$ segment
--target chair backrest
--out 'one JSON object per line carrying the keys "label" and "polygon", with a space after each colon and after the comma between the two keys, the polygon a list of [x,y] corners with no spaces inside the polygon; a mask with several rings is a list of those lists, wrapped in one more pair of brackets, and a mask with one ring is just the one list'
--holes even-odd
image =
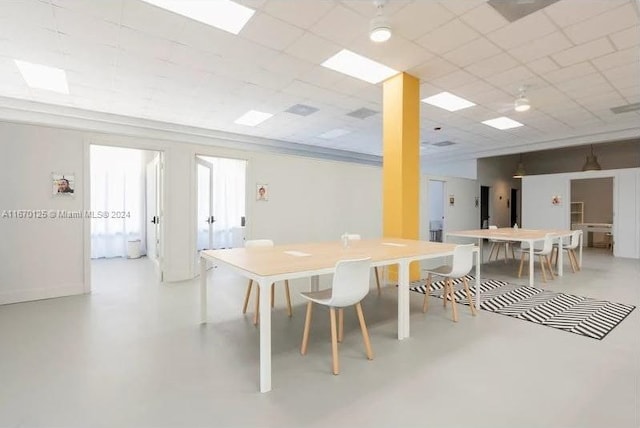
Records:
{"label": "chair backrest", "polygon": [[354,305],[359,302],[368,294],[370,287],[371,258],[361,258],[357,259],[342,260],[337,262],[332,285],[332,294],[328,305],[334,307],[342,307]]}
{"label": "chair backrest", "polygon": [[494,230],[498,228],[497,225],[490,225],[489,224],[488,229]]}
{"label": "chair backrest", "polygon": [[449,276],[453,278],[459,278],[464,276],[468,274],[471,269],[473,265],[473,254],[474,244],[467,244],[463,245],[458,245],[454,248],[452,265],[452,269]]}
{"label": "chair backrest", "polygon": [[572,249],[576,249],[578,246],[580,242],[580,238],[584,231],[580,230],[576,230],[572,232],[570,242],[568,246],[565,248]]}
{"label": "chair backrest", "polygon": [[348,240],[361,240],[361,235],[359,234],[346,234]]}
{"label": "chair backrest", "polygon": [[273,247],[275,243],[271,240],[267,239],[257,239],[255,240],[246,240],[245,243],[245,248],[266,247]]}
{"label": "chair backrest", "polygon": [[548,255],[551,253],[553,246],[553,239],[552,241],[553,234],[551,233],[546,233],[542,249],[537,251],[541,254],[545,254]]}

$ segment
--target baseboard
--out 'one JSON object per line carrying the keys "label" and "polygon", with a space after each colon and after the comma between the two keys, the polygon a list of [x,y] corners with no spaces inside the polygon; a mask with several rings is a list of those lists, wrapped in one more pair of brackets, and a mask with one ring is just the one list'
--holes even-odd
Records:
{"label": "baseboard", "polygon": [[32,301],[53,298],[61,297],[84,294],[84,284],[76,284],[72,285],[60,286],[53,287],[25,289],[15,289],[0,292],[0,305]]}

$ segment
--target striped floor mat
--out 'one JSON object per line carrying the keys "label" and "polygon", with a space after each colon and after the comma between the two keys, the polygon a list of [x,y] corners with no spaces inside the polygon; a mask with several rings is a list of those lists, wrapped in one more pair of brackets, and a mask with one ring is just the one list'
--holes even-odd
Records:
{"label": "striped floor mat", "polygon": [[[601,340],[634,310],[636,306],[589,298],[527,286],[510,284],[503,281],[489,279],[481,282],[480,290],[482,299],[481,304],[481,309],[547,326],[596,339]],[[430,295],[441,298],[444,281],[432,282],[430,289]],[[412,282],[410,290],[424,294],[426,287],[426,279]],[[460,303],[467,304],[467,297],[462,288],[456,286],[456,300]],[[471,275],[467,276],[472,294],[475,296],[475,279]],[[454,284],[460,284],[462,280],[455,280]]]}

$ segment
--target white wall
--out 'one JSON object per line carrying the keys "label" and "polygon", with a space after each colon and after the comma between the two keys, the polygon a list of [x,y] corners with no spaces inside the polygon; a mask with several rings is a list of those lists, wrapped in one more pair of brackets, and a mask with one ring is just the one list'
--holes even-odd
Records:
{"label": "white wall", "polygon": [[475,180],[477,177],[477,163],[476,159],[471,159],[458,161],[444,162],[430,162],[427,155],[425,160],[421,162],[421,169],[423,174],[427,174],[431,176],[440,176],[464,178]]}
{"label": "white wall", "polygon": [[[40,209],[88,210],[88,148],[90,144],[110,145],[162,151],[165,161],[164,211],[161,224],[164,229],[163,256],[164,280],[177,281],[191,278],[198,272],[195,268],[195,212],[196,208],[195,161],[196,154],[247,159],[247,237],[269,237],[280,243],[335,239],[345,231],[362,234],[364,238],[381,236],[381,168],[353,163],[314,159],[297,156],[235,150],[212,146],[187,143],[173,140],[112,135],[80,130],[66,130],[42,126],[0,122],[0,180],[13,190],[3,192],[0,201],[0,215],[3,210]],[[0,304],[83,293],[88,291],[87,261],[89,256],[84,237],[88,232],[88,220],[13,220],[0,218]],[[51,172],[72,172],[76,174],[76,192],[74,199],[58,199],[51,196]],[[256,182],[269,183],[270,201],[257,204],[254,195]]]}
{"label": "white wall", "polygon": [[[428,215],[429,222],[434,221],[443,221],[444,213],[444,206],[445,202],[444,197],[444,182],[430,179],[427,183],[429,196]],[[430,222],[425,226],[429,227]]]}
{"label": "white wall", "polygon": [[[640,168],[624,169],[529,176],[524,176],[522,184],[522,224],[524,228],[561,229],[570,229],[570,198],[571,180],[589,178],[613,177],[613,207],[614,215],[613,232],[615,244],[614,249],[614,255],[619,257],[640,258]],[[551,201],[554,196],[560,196],[562,203],[554,206]]]}

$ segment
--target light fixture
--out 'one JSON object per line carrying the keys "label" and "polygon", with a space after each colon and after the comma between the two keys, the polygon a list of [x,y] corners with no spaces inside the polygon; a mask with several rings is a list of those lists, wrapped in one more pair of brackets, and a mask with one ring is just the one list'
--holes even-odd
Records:
{"label": "light fixture", "polygon": [[247,126],[256,126],[273,116],[273,114],[254,110],[250,110],[240,117],[234,121],[234,123]]}
{"label": "light fixture", "polygon": [[514,173],[513,178],[521,178],[526,174],[522,160],[522,154],[520,154],[520,158],[515,172]]}
{"label": "light fixture", "polygon": [[339,52],[322,63],[321,65],[328,68],[365,81],[374,84],[378,83],[397,74],[398,71],[365,57],[348,50],[344,49]]}
{"label": "light fixture", "polygon": [[429,97],[422,99],[421,101],[426,103],[452,112],[466,108],[471,107],[477,105],[472,102],[445,91]]}
{"label": "light fixture", "polygon": [[376,6],[377,10],[376,16],[371,20],[370,27],[370,31],[369,36],[371,41],[378,43],[384,42],[390,39],[392,34],[392,31],[390,23],[387,17],[383,13],[383,8],[386,3],[386,0],[374,0],[374,5]]}
{"label": "light fixture", "polygon": [[524,86],[520,88],[519,97],[515,100],[514,104],[514,108],[516,112],[524,112],[529,110],[530,108],[530,104],[529,99],[525,96],[525,92],[526,88]]}
{"label": "light fixture", "polygon": [[600,165],[597,160],[597,156],[594,155],[593,149],[593,145],[591,145],[591,154],[586,156],[586,161],[582,169],[582,171],[593,171],[600,170],[602,169]]}
{"label": "light fixture", "polygon": [[59,68],[42,65],[14,59],[16,65],[27,85],[32,88],[41,89],[52,91],[65,94],[69,94],[69,90],[65,71]]}
{"label": "light fixture", "polygon": [[525,126],[521,123],[506,117],[500,117],[484,121],[482,123],[500,130],[505,130],[522,126]]}

